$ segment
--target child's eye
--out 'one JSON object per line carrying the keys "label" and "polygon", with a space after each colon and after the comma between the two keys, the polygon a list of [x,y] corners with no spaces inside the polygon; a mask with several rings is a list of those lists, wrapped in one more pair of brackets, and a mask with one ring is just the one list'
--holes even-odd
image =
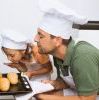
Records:
{"label": "child's eye", "polygon": [[11,54],[8,56],[13,57],[15,56]]}

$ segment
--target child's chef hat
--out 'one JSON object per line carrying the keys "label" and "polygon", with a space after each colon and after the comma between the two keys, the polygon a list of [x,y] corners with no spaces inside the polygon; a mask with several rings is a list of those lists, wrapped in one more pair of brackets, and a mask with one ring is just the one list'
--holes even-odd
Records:
{"label": "child's chef hat", "polygon": [[1,40],[2,38],[1,42],[1,46],[7,48],[14,49],[23,50],[21,49],[26,49],[27,47],[27,43],[29,43],[29,39],[26,34],[17,32],[12,30],[4,30],[6,31],[2,31],[1,36]]}

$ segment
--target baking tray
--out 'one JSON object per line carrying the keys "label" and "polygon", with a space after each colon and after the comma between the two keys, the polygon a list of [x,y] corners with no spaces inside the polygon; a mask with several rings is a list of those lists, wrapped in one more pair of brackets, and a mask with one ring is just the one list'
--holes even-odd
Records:
{"label": "baking tray", "polygon": [[[26,77],[21,76],[21,74],[20,73],[16,73],[18,74],[18,84],[14,85],[10,85],[10,89],[6,92],[4,92],[0,91],[0,95],[11,95],[20,94],[32,92],[32,89],[29,83],[26,78]],[[3,74],[3,77],[6,77],[7,75],[8,74]]]}

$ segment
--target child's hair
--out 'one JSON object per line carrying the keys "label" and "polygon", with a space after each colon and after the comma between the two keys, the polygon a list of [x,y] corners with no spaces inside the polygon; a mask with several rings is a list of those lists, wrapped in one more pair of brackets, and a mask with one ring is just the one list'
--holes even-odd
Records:
{"label": "child's hair", "polygon": [[23,59],[27,60],[31,60],[32,56],[32,49],[28,43],[27,46]]}

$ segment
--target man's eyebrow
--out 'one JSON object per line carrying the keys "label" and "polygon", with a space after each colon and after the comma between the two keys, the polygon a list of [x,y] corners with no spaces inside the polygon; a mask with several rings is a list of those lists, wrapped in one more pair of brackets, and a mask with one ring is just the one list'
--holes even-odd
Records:
{"label": "man's eyebrow", "polygon": [[38,32],[39,35],[42,35],[41,32]]}
{"label": "man's eyebrow", "polygon": [[38,32],[38,34],[44,36],[41,32]]}

